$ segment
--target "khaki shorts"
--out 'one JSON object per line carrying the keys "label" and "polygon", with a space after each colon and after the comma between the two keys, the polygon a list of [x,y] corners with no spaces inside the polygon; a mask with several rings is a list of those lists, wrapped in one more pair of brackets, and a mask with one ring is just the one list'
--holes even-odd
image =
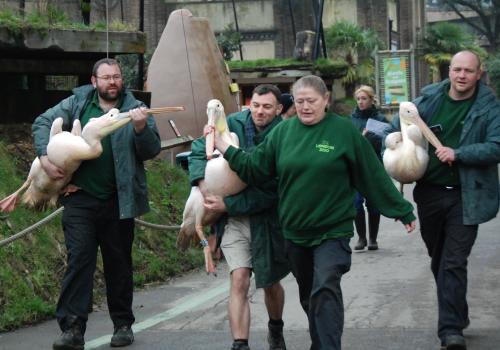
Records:
{"label": "khaki shorts", "polygon": [[231,272],[238,268],[252,268],[251,249],[250,244],[251,240],[250,225],[248,216],[239,216],[235,217],[229,217],[228,222],[225,228],[221,243],[221,248]]}

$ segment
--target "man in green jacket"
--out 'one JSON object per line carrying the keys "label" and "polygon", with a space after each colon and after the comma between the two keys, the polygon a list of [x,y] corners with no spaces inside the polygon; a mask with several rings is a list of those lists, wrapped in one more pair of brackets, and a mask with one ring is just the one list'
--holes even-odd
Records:
{"label": "man in green jacket", "polygon": [[[276,181],[270,181],[260,187],[250,186],[238,194],[222,198],[208,194],[204,187],[204,173],[206,164],[205,145],[204,137],[192,143],[192,152],[189,158],[189,174],[192,185],[199,186],[204,196],[207,209],[225,214],[217,224],[217,234],[230,271],[231,284],[229,302],[229,318],[231,331],[234,340],[231,350],[249,349],[248,343],[250,324],[250,310],[248,296],[251,273],[255,272],[256,288],[264,288],[265,302],[269,317],[268,332],[269,349],[280,350],[286,349],[283,337],[283,325],[282,316],[284,304],[284,290],[279,281],[288,274],[289,268],[284,252],[284,242],[277,213],[277,204]],[[241,148],[250,151],[257,145],[263,141],[266,136],[281,120],[280,90],[274,85],[264,84],[256,87],[253,92],[249,110],[230,115],[227,120],[230,131],[237,134]]]}
{"label": "man in green jacket", "polygon": [[[469,315],[466,297],[467,289],[467,260],[477,236],[478,225],[495,217],[499,207],[499,186],[497,165],[500,160],[500,104],[491,91],[480,80],[482,74],[480,58],[470,51],[461,51],[453,56],[449,70],[449,79],[424,88],[421,96],[416,99],[415,103],[423,120],[429,125],[444,146],[438,149],[429,145],[429,164],[423,177],[418,181],[413,194],[417,206],[422,236],[431,259],[431,269],[436,280],[439,312],[438,319],[438,334],[444,349],[463,350],[467,348],[462,332],[469,324]],[[396,117],[392,124],[399,129],[399,118]]]}
{"label": "man in green jacket", "polygon": [[115,347],[130,345],[134,340],[131,326],[135,320],[132,310],[133,288],[132,260],[131,253],[134,234],[134,217],[149,211],[144,165],[143,161],[155,157],[160,151],[160,139],[153,117],[146,114],[143,108],[145,104],[135,99],[131,92],[124,88],[120,67],[116,60],[106,58],[95,62],[91,78],[92,85],[86,85],[73,90],[74,94],[37,117],[32,127],[36,152],[44,169],[51,178],[58,179],[64,177],[64,170],[51,163],[47,157],[47,147],[52,121],[61,116],[64,121],[64,129],[70,129],[75,119],[79,119],[83,127],[91,118],[101,116],[112,108],[130,112],[131,122],[102,140],[103,152],[97,159],[84,161],[73,175],[65,195],[60,197],[60,202],[64,207],[62,222],[68,255],[67,266],[56,311],[57,320],[63,333],[53,344],[53,350],[83,350],[85,329],[92,300],[93,279],[97,256],[97,248],[100,247],[104,269],[108,307],[114,326],[114,332],[110,345]]}

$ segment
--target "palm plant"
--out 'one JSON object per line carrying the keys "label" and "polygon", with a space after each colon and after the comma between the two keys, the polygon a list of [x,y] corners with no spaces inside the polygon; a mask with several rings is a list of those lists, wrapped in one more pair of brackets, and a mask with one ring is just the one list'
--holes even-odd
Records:
{"label": "palm plant", "polygon": [[448,75],[448,67],[454,53],[463,50],[470,50],[476,53],[481,57],[486,57],[486,51],[475,43],[474,36],[468,33],[459,25],[447,22],[440,22],[428,27],[423,43],[424,61],[429,64],[434,72],[439,73],[440,79],[445,79]]}
{"label": "palm plant", "polygon": [[354,24],[343,21],[339,21],[326,30],[325,40],[328,48],[331,48],[329,54],[332,58],[343,61],[347,64],[347,70],[346,74],[341,80],[346,92],[346,96],[352,96],[356,85],[362,83],[373,85],[375,80],[374,73],[375,69],[374,58],[375,53],[378,48],[383,48],[383,43],[372,30],[364,29]]}

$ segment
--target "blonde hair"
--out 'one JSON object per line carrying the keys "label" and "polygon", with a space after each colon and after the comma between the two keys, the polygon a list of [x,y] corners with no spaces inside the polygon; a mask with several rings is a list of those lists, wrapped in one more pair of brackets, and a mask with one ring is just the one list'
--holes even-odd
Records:
{"label": "blonde hair", "polygon": [[375,106],[379,105],[378,104],[377,98],[376,98],[374,89],[371,87],[367,85],[361,85],[355,92],[354,94],[355,98],[358,94],[363,92],[364,93],[370,98]]}

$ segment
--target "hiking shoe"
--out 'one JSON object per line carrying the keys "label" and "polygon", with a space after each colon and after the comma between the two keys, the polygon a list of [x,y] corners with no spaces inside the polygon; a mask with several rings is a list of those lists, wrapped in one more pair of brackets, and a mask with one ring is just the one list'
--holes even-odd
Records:
{"label": "hiking shoe", "polygon": [[64,331],[60,337],[53,343],[53,350],[84,350],[84,338],[81,329],[80,325],[73,325],[72,327]]}
{"label": "hiking shoe", "polygon": [[269,328],[267,339],[269,346],[269,350],[286,350],[286,347],[283,335],[283,325],[276,325],[268,324],[268,330]]}
{"label": "hiking shoe", "polygon": [[111,339],[110,346],[113,347],[121,347],[129,345],[133,343],[134,339],[133,331],[132,330],[130,325],[124,325],[119,327],[115,328],[114,333]]}

